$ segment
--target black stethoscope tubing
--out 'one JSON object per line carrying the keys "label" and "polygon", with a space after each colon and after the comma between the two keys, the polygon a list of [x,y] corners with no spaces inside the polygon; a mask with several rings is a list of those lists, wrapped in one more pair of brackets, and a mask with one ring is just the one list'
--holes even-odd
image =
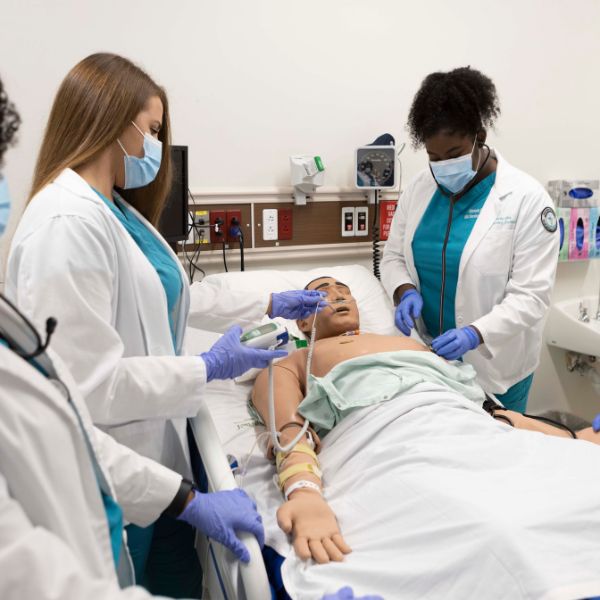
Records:
{"label": "black stethoscope tubing", "polygon": [[491,155],[491,150],[488,145],[482,142],[481,146],[485,146],[488,150],[487,156],[482,164],[478,169],[476,175],[459,191],[453,194],[449,194],[443,187],[438,184],[430,165],[430,170],[438,188],[445,197],[449,198],[449,210],[445,236],[443,244],[441,257],[442,265],[442,272],[440,292],[439,311],[439,330],[438,335],[442,335],[443,330],[446,278],[446,252],[450,234],[452,221],[454,204],[470,190],[474,186],[477,176],[483,169],[487,163]]}

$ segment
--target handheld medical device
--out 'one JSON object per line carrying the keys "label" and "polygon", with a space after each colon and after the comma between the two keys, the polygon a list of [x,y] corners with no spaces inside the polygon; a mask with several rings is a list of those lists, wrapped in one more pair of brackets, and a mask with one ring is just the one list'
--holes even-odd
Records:
{"label": "handheld medical device", "polygon": [[285,327],[275,322],[270,322],[244,332],[240,338],[241,343],[249,347],[261,349],[274,349],[287,344],[290,338],[288,331]]}
{"label": "handheld medical device", "polygon": [[296,205],[306,205],[307,194],[314,193],[319,186],[323,185],[325,168],[322,160],[320,156],[301,155],[290,156],[291,179],[291,183],[294,189],[293,195]]}

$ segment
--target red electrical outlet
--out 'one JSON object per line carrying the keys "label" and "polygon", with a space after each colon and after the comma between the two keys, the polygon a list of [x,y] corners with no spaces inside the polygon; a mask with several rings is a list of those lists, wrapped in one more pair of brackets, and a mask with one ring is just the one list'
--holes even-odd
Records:
{"label": "red electrical outlet", "polygon": [[241,210],[226,210],[226,216],[225,220],[226,228],[225,232],[226,234],[226,238],[228,242],[239,242],[239,235],[232,235],[231,232],[232,227],[239,227],[243,235],[243,229],[241,221]]}
{"label": "red electrical outlet", "polygon": [[210,210],[210,241],[214,244],[223,242],[226,238],[227,227],[225,222],[226,216],[226,211]]}
{"label": "red electrical outlet", "polygon": [[293,208],[280,208],[278,211],[278,240],[291,240],[293,235]]}
{"label": "red electrical outlet", "polygon": [[383,201],[380,201],[379,210],[379,218],[380,240],[385,242],[388,238],[392,220],[397,206],[397,201],[393,200],[387,200]]}

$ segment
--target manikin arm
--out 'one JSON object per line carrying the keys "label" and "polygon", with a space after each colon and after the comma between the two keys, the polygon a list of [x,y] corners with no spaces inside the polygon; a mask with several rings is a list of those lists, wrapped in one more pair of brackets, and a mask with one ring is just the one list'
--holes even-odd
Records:
{"label": "manikin arm", "polygon": [[[285,533],[292,534],[295,551],[303,559],[313,558],[318,563],[343,560],[343,555],[351,551],[341,535],[335,516],[318,490],[322,488],[316,457],[306,452],[310,445],[308,434],[288,453],[277,457],[278,473],[285,479],[282,490],[284,494],[298,482],[311,482],[314,486],[294,488],[283,505],[279,508],[277,516],[279,525]],[[293,356],[273,366],[273,373],[276,429],[281,432],[280,441],[283,446],[291,442],[298,432],[304,421],[303,417],[297,413],[297,409],[304,396],[304,386],[302,382],[301,369],[297,368],[298,361]],[[257,378],[253,392],[253,402],[264,421],[268,425],[268,405],[269,383],[268,370],[264,370]],[[285,473],[298,466],[299,472],[288,477]]]}

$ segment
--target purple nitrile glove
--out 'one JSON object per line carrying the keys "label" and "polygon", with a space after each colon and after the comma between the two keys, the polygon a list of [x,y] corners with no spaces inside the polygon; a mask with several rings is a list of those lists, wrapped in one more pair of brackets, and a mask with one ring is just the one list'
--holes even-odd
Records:
{"label": "purple nitrile glove", "polygon": [[462,356],[467,352],[476,348],[481,342],[477,332],[472,326],[469,326],[457,329],[451,329],[434,339],[431,344],[433,351],[440,356],[449,360],[455,360]]}
{"label": "purple nitrile glove", "polygon": [[412,288],[403,293],[395,312],[395,323],[397,327],[405,336],[411,336],[411,331],[415,325],[414,321],[420,317],[423,306],[423,299],[420,293],[415,289]]}
{"label": "purple nitrile glove", "polygon": [[239,341],[243,330],[238,326],[233,326],[214,344],[208,352],[204,352],[200,356],[206,363],[207,381],[218,379],[229,379],[237,377],[252,368],[266,368],[273,359],[286,356],[287,352],[283,350],[274,350],[254,349],[244,345]]}
{"label": "purple nitrile glove", "polygon": [[251,559],[246,547],[236,535],[236,531],[242,531],[252,533],[256,538],[261,548],[264,546],[264,530],[261,517],[256,509],[256,505],[248,495],[241,489],[230,490],[211,493],[201,493],[195,490],[194,497],[187,505],[177,519],[186,522],[203,533],[226,547],[241,561],[247,563]]}
{"label": "purple nitrile glove", "polygon": [[600,431],[600,414],[598,414],[594,419],[592,425],[593,431],[596,432]]}
{"label": "purple nitrile glove", "polygon": [[296,320],[297,319],[305,319],[316,311],[320,311],[328,305],[324,300],[327,294],[323,291],[311,290],[292,290],[279,293],[271,293],[271,311],[268,316],[272,318],[279,317]]}
{"label": "purple nitrile glove", "polygon": [[336,593],[323,596],[322,600],[383,600],[382,596],[376,595],[370,595],[358,597],[354,595],[352,588],[348,586],[346,586],[337,591]]}

